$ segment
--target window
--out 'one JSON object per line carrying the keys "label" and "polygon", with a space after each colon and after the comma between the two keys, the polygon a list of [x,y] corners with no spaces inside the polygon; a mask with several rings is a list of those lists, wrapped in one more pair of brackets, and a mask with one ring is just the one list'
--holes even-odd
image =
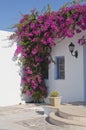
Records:
{"label": "window", "polygon": [[55,79],[65,79],[65,58],[63,57],[56,57],[55,71]]}

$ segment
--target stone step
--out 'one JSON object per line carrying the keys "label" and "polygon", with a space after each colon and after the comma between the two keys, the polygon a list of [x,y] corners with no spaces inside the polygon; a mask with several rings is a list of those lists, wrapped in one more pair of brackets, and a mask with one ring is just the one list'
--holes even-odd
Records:
{"label": "stone step", "polygon": [[61,106],[57,112],[56,115],[63,118],[73,120],[79,121],[86,122],[86,107],[80,106],[82,107],[79,107],[73,106],[74,107],[70,106],[62,106],[64,107]]}
{"label": "stone step", "polygon": [[64,126],[69,127],[71,126],[72,127],[77,127],[77,130],[86,130],[86,122],[79,121],[75,120],[71,120],[57,116],[55,113],[56,112],[51,112],[49,116],[49,122],[55,125],[59,126],[63,127],[61,126],[66,127]]}
{"label": "stone step", "polygon": [[80,106],[66,105],[61,105],[58,109],[66,113],[73,115],[86,117],[86,106]]}
{"label": "stone step", "polygon": [[61,111],[59,113],[55,113],[56,115],[62,118],[65,118],[66,119],[79,121],[86,122],[86,117],[84,117],[73,115],[65,113]]}

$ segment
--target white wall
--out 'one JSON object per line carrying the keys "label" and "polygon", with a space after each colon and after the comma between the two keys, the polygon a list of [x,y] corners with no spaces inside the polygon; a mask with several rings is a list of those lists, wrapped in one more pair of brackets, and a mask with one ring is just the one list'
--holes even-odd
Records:
{"label": "white wall", "polygon": [[11,41],[8,40],[9,37],[12,33],[4,31],[0,31],[0,106],[4,106],[13,105],[17,104],[21,102],[20,91],[20,83],[21,79],[18,73],[19,67],[15,64],[17,63],[12,60],[13,56],[16,46],[16,44],[15,44],[11,47],[7,48],[9,47],[7,46],[11,44]]}
{"label": "white wall", "polygon": [[[62,102],[77,101],[83,101],[84,99],[84,89],[84,85],[86,85],[86,82],[84,82],[84,76],[83,72],[85,67],[83,68],[84,59],[83,61],[83,46],[78,45],[77,43],[77,39],[82,36],[79,33],[78,35],[71,39],[66,39],[57,44],[52,50],[52,55],[54,59],[56,55],[57,56],[65,56],[65,80],[55,80],[54,76],[54,72],[55,66],[52,62],[49,66],[49,80],[46,80],[46,83],[49,89],[49,93],[53,90],[58,90],[60,94],[61,96],[62,94]],[[20,91],[20,86],[21,78],[19,75],[18,70],[19,72],[19,68],[16,64],[12,59],[16,46],[16,44],[15,44],[11,47],[8,48],[7,46],[9,45],[11,41],[8,40],[8,38],[11,33],[4,31],[0,31],[0,106],[13,105],[17,104],[21,102]],[[69,45],[71,41],[76,44],[75,49],[75,50],[77,49],[79,53],[79,54],[78,58],[72,57],[69,51],[68,45]],[[86,51],[86,48],[85,49]],[[86,62],[85,63],[86,65]],[[86,72],[86,69],[85,70]]]}
{"label": "white wall", "polygon": [[[48,85],[49,93],[53,90],[58,90],[60,94],[62,97],[62,102],[66,102],[79,101],[83,101],[84,99],[84,77],[83,70],[84,72],[83,67],[83,46],[81,46],[78,44],[77,43],[78,39],[81,38],[82,35],[80,34],[75,35],[73,38],[67,38],[63,40],[54,47],[53,46],[52,53],[52,57],[55,58],[55,56],[65,56],[65,79],[63,80],[55,80],[54,76],[55,66],[52,62],[49,66],[49,78],[50,79],[46,80],[47,87]],[[75,45],[75,50],[78,50],[78,58],[73,57],[70,53],[69,50],[68,46],[72,41]]]}
{"label": "white wall", "polygon": [[84,64],[84,99],[86,102],[86,43],[84,46],[84,51],[83,56],[84,54],[84,59],[83,64],[84,62],[83,66]]}

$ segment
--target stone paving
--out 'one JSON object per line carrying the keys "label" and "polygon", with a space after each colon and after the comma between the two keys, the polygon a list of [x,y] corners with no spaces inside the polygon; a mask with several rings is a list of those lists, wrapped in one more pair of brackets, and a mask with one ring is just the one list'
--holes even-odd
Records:
{"label": "stone paving", "polygon": [[28,104],[24,105],[19,105],[7,107],[0,107],[0,130],[61,130],[60,127],[56,126],[53,125],[48,123],[45,118],[43,110],[41,106],[33,104]]}
{"label": "stone paving", "polygon": [[[70,130],[69,128],[65,128],[58,126],[53,125],[49,123],[48,122],[45,115],[44,116],[44,112],[42,106],[35,104],[21,104],[23,105],[18,105],[7,107],[0,107],[0,130]],[[77,129],[74,129],[73,126],[71,130],[79,130],[76,128]]]}

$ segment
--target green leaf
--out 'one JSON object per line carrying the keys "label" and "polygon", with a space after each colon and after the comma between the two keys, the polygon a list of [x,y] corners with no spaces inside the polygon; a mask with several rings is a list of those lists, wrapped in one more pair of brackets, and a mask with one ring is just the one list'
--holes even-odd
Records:
{"label": "green leaf", "polygon": [[50,4],[48,4],[48,10],[50,13],[51,9]]}

